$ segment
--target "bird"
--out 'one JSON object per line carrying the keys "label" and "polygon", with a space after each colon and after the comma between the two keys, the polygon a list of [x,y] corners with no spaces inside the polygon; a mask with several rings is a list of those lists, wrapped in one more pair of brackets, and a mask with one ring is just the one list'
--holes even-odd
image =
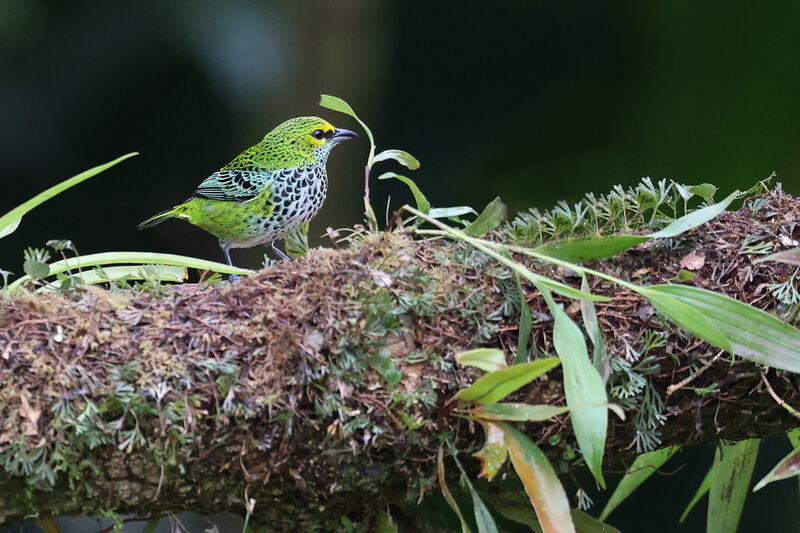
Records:
{"label": "bird", "polygon": [[245,248],[267,243],[283,259],[290,259],[274,244],[291,230],[309,221],[318,213],[326,198],[328,182],[326,163],[331,150],[341,142],[358,137],[354,131],[336,127],[320,117],[297,117],[285,121],[266,134],[260,142],[247,149],[218,171],[213,173],[200,184],[189,199],[149,218],[138,225],[138,229],[149,228],[171,218],[183,219],[217,237],[228,265],[233,266],[230,254],[231,248]]}

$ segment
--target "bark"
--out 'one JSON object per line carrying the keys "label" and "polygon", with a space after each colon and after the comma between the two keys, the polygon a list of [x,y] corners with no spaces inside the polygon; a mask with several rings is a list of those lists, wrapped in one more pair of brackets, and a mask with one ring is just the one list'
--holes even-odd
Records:
{"label": "bark", "polygon": [[[359,521],[390,503],[412,500],[436,486],[436,454],[441,433],[452,432],[460,450],[475,451],[483,439],[480,431],[452,414],[451,396],[481,373],[455,365],[452,354],[474,347],[498,347],[512,358],[517,345],[518,291],[507,270],[464,244],[437,240],[417,240],[401,232],[365,236],[349,249],[321,249],[298,261],[283,263],[238,282],[190,285],[129,293],[99,289],[39,294],[25,291],[0,298],[0,523],[11,523],[32,515],[158,513],[183,510],[244,513],[246,497],[255,500],[254,519],[281,531],[336,527],[342,514]],[[767,436],[797,425],[766,389],[790,403],[797,398],[798,377],[731,358],[674,328],[634,294],[595,279],[591,291],[613,298],[596,309],[611,354],[632,361],[650,355],[649,390],[664,401],[664,424],[656,429],[664,445]],[[767,310],[783,311],[766,285],[788,280],[794,268],[774,263],[754,264],[742,248],[748,235],[759,235],[776,250],[795,245],[799,202],[774,190],[760,209],[730,212],[669,242],[647,244],[591,266],[641,284],[672,279],[689,256],[697,273],[692,284],[724,293]],[[627,421],[612,420],[606,451],[608,465],[631,458],[642,397],[633,396]],[[556,461],[566,446],[574,446],[567,417],[523,427]],[[565,402],[559,370],[514,393],[513,401],[556,404]],[[526,298],[535,319],[533,337],[537,352],[552,352],[549,335],[552,323],[538,292],[526,285]],[[528,262],[533,269],[580,286],[573,274]],[[581,324],[579,305],[564,300],[568,314]],[[644,339],[655,334],[665,341],[646,352]]]}

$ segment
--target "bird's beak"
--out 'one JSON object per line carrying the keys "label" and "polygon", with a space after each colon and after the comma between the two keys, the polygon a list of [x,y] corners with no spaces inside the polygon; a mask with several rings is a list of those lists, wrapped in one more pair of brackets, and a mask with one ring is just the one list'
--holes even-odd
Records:
{"label": "bird's beak", "polygon": [[350,130],[337,128],[331,140],[338,143],[339,142],[351,139],[358,137],[356,133]]}

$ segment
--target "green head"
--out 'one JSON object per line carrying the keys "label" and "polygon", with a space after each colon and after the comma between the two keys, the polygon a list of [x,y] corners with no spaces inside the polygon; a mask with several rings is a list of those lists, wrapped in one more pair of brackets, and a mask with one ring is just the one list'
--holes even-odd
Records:
{"label": "green head", "polygon": [[357,137],[357,134],[349,130],[336,128],[330,123],[319,117],[298,117],[287,120],[268,133],[261,142],[245,151],[221,170],[240,169],[257,169],[272,170],[305,166],[324,165],[332,148],[340,142]]}

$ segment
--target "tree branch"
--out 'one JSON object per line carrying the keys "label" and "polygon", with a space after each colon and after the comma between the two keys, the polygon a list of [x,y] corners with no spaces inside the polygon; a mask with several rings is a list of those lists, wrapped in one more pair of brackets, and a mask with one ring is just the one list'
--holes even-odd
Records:
{"label": "tree branch", "polygon": [[[0,524],[20,520],[29,515],[98,514],[101,510],[139,514],[189,509],[203,513],[245,512],[245,488],[256,502],[255,517],[277,529],[332,527],[343,514],[355,519],[435,487],[436,452],[440,434],[453,431],[460,449],[474,449],[483,440],[471,425],[451,415],[450,397],[480,374],[453,364],[453,353],[480,346],[502,348],[511,359],[517,343],[518,291],[509,271],[467,245],[440,240],[414,241],[405,233],[366,235],[358,245],[346,250],[319,249],[305,259],[283,263],[236,283],[187,285],[136,295],[91,289],[64,294],[23,292],[0,297]],[[611,355],[626,361],[649,384],[627,400],[628,421],[612,421],[606,451],[609,464],[632,457],[642,421],[636,419],[656,396],[665,402],[652,433],[664,445],[767,436],[798,424],[769,394],[796,405],[798,376],[761,368],[717,351],[671,326],[638,296],[600,280],[591,280],[591,291],[613,298],[595,307]],[[754,263],[742,249],[747,235],[760,235],[776,250],[792,244],[800,203],[778,191],[770,192],[762,209],[728,213],[669,242],[650,242],[592,267],[641,284],[674,279],[687,255],[704,258],[692,283],[772,311],[780,306],[766,286],[788,280],[794,269],[782,264]],[[573,442],[567,417],[524,428],[553,458]],[[560,371],[553,371],[514,395],[514,401],[555,404],[564,402]],[[533,335],[537,352],[552,352],[549,315],[536,290],[528,285],[525,296],[535,319]],[[530,268],[580,286],[572,273],[525,260]],[[564,301],[568,313],[581,323],[578,302]],[[610,377],[621,384],[627,374],[617,368]],[[554,433],[563,437],[555,447],[545,444]],[[645,357],[648,368],[635,368]]]}

